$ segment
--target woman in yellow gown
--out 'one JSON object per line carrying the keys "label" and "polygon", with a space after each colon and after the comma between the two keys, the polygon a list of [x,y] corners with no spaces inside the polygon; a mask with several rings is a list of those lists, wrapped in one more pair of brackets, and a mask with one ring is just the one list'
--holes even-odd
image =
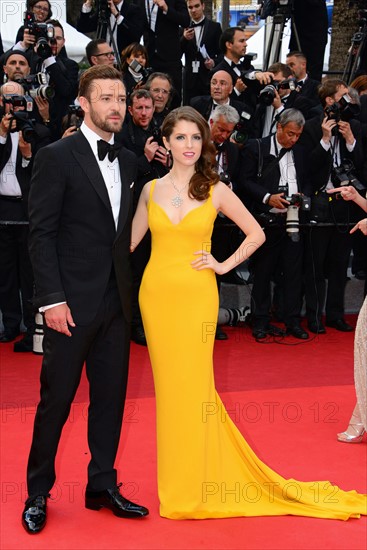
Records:
{"label": "woman in yellow gown", "polygon": [[[218,180],[218,176],[213,170],[215,159],[207,122],[191,107],[181,107],[171,112],[165,119],[162,130],[165,145],[172,155],[173,163],[170,173],[158,180],[148,183],[143,190],[133,223],[131,250],[136,248],[149,226],[152,236],[152,253],[143,277],[140,292],[140,304],[154,377],[157,410],[158,484],[161,516],[173,519],[195,519],[249,516],[299,515],[326,518],[346,519],[367,513],[367,498],[353,491],[345,492],[327,482],[307,483],[284,479],[259,460],[229,417],[215,389],[212,357],[218,308],[218,296],[215,275],[226,273],[251,255],[264,241],[263,231],[241,202],[228,187]],[[221,264],[210,255],[211,235],[217,212],[221,211],[242,229],[246,237],[236,252]]]}

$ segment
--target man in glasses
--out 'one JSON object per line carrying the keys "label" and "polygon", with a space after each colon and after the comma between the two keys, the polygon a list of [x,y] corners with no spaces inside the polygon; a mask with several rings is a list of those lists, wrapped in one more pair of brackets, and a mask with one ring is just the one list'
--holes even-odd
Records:
{"label": "man in glasses", "polygon": [[114,66],[116,62],[115,58],[114,53],[111,48],[108,44],[103,38],[91,40],[86,47],[86,55],[90,66],[99,65],[105,65]]}
{"label": "man in glasses", "polygon": [[151,74],[146,83],[145,88],[150,91],[154,101],[155,110],[154,113],[154,119],[158,127],[161,126],[165,117],[168,113],[170,109],[170,103],[173,85],[170,77],[167,73],[155,72]]}

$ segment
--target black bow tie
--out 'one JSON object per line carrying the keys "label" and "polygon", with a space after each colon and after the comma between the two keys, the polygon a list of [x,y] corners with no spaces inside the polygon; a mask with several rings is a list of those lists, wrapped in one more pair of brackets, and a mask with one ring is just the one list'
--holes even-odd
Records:
{"label": "black bow tie", "polygon": [[203,20],[197,23],[196,23],[193,21],[191,21],[190,27],[195,28],[195,27],[199,27],[204,25],[205,19],[203,19]]}
{"label": "black bow tie", "polygon": [[113,162],[117,157],[120,150],[122,146],[121,144],[115,144],[113,145],[103,140],[98,140],[97,142],[98,152],[98,156],[99,160],[104,160],[107,154],[108,154],[108,158],[110,162]]}
{"label": "black bow tie", "polygon": [[241,63],[236,63],[232,61],[231,63],[231,67],[234,68],[240,68]]}

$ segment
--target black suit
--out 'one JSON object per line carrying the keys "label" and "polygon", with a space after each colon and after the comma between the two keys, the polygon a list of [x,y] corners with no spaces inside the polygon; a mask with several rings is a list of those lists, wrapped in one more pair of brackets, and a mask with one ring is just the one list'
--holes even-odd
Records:
{"label": "black suit", "polygon": [[[33,294],[33,275],[28,250],[28,199],[33,160],[23,166],[22,156],[18,147],[17,153],[15,174],[21,190],[21,196],[17,199],[4,196],[0,188],[0,222],[14,222],[0,226],[0,307],[2,312],[4,328],[7,332],[19,332],[23,309],[23,320],[29,334],[33,335],[34,323],[34,312],[31,302]],[[32,147],[33,155],[42,147],[50,143],[50,135],[45,126],[36,123],[35,128],[38,135],[37,141]],[[0,144],[0,171],[7,170],[6,166],[11,156],[12,150],[12,142],[10,134],[8,134],[5,144]]]}
{"label": "black suit", "polygon": [[185,0],[165,0],[169,10],[164,14],[162,9],[158,8],[155,28],[155,32],[150,29],[147,12],[146,0],[140,0],[139,4],[140,8],[140,17],[144,19],[144,43],[148,50],[149,65],[156,71],[167,73],[171,76],[178,97],[176,101],[179,105],[181,101],[182,75],[181,51],[179,33],[180,26],[185,28],[189,26],[190,20]]}
{"label": "black suit", "polygon": [[[313,197],[313,201],[323,207],[323,217],[320,219],[320,212],[317,212],[318,220],[331,225],[311,228],[306,243],[305,281],[306,285],[306,311],[309,321],[314,322],[320,321],[326,297],[326,315],[328,323],[344,318],[344,293],[351,247],[351,238],[347,227],[338,227],[337,223],[350,223],[354,217],[355,207],[353,203],[341,200],[337,200],[323,192],[328,182],[333,163],[331,150],[326,151],[320,143],[322,135],[321,123],[324,114],[306,122],[304,130],[300,139],[307,153],[308,179],[313,184],[313,192],[319,191],[317,197]],[[364,157],[360,126],[358,121],[351,120],[351,126],[356,142],[355,148],[351,153],[347,150],[345,141],[339,134],[340,142],[340,158],[352,160],[358,173],[362,169]],[[329,281],[326,295],[326,277]]]}
{"label": "black suit", "polygon": [[[210,115],[212,111],[213,105],[213,100],[211,96],[199,96],[191,99],[190,106],[197,110],[206,120],[209,120]],[[230,106],[234,107],[237,111],[240,116],[243,111],[251,112],[251,108],[239,101],[235,100],[230,96]]]}
{"label": "black suit", "polygon": [[[116,44],[119,53],[130,44],[134,42],[139,42],[143,31],[142,14],[137,6],[129,0],[124,0],[120,13],[124,18],[121,24],[117,26],[117,44]],[[83,33],[87,33],[96,31],[98,26],[98,14],[95,10],[88,13],[81,12],[77,21],[77,30]],[[103,38],[107,38],[104,35]]]}
{"label": "black suit", "polygon": [[[283,275],[283,295],[284,321],[287,327],[299,325],[302,297],[303,238],[301,233],[299,242],[294,242],[287,234],[285,228],[285,214],[270,214],[274,220],[271,227],[265,225],[266,243],[252,256],[252,269],[254,277],[252,293],[252,313],[254,329],[266,328],[270,320],[271,294],[270,284],[276,270],[280,269]],[[250,140],[243,151],[241,172],[244,179],[243,188],[243,196],[253,212],[258,218],[261,224],[261,214],[268,214],[271,207],[264,204],[263,200],[267,193],[274,194],[278,193],[280,174],[279,164],[274,164],[275,157],[269,154],[273,135],[260,140],[260,148],[263,158],[263,175],[271,162],[274,168],[263,178],[258,178],[259,157],[258,140]],[[296,144],[292,149],[297,178],[298,192],[307,193],[304,176],[304,162],[302,148]]]}
{"label": "black suit", "polygon": [[[232,93],[232,98],[238,101],[241,101],[249,105],[254,109],[256,107],[257,97],[261,87],[258,81],[248,79],[245,75],[255,70],[251,62],[251,58],[245,55],[243,59],[238,66],[238,68],[246,79],[245,82],[247,89],[239,95],[233,89]],[[233,68],[224,58],[211,70],[211,75],[220,70],[224,70],[231,76],[233,85],[234,87],[239,77],[239,76]]]}
{"label": "black suit", "polygon": [[[203,26],[200,29],[200,44],[197,44],[196,35],[193,39],[187,40],[183,35],[181,38],[181,50],[185,57],[185,66],[183,76],[183,87],[184,105],[189,104],[191,98],[196,96],[208,94],[209,90],[210,70],[206,68],[204,62],[205,60],[198,49],[204,45],[210,58],[216,63],[220,54],[219,41],[222,31],[220,23],[216,23],[205,17]],[[197,72],[193,72],[192,62],[198,61],[200,65]]]}
{"label": "black suit", "polygon": [[118,155],[121,177],[121,198],[117,231],[105,182],[88,141],[80,131],[45,148],[35,161],[29,203],[30,225],[30,253],[34,271],[36,292],[34,302],[36,306],[45,306],[66,301],[76,324],[70,337],[45,327],[44,356],[41,375],[41,401],[37,409],[33,440],[28,466],[28,496],[48,493],[55,480],[54,463],[58,442],[79,382],[84,360],[90,385],[90,403],[88,419],[88,440],[91,453],[91,460],[88,467],[88,489],[99,491],[112,487],[117,483],[114,463],[119,441],[126,389],[129,348],[129,323],[131,319],[131,280],[129,256],[133,194],[133,183],[136,178],[136,157],[124,148]]}

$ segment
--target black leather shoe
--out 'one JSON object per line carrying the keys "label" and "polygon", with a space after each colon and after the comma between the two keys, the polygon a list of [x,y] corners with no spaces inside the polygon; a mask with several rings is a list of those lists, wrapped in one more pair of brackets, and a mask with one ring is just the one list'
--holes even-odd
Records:
{"label": "black leather shoe", "polygon": [[264,339],[268,336],[268,332],[267,331],[265,328],[259,328],[257,329],[253,329],[252,334],[253,335],[255,339],[259,340]]}
{"label": "black leather shoe", "polygon": [[324,326],[321,322],[322,321],[309,321],[308,324],[308,328],[310,331],[311,332],[317,334],[325,334],[326,332],[326,330]]}
{"label": "black leather shoe", "polygon": [[326,323],[327,326],[343,332],[350,332],[354,330],[352,326],[347,323],[342,319],[338,319],[338,320],[331,321]]}
{"label": "black leather shoe", "polygon": [[19,334],[19,331],[15,331],[5,330],[4,332],[0,334],[0,343],[7,343],[11,342],[16,339]]}
{"label": "black leather shoe", "polygon": [[228,335],[223,331],[219,325],[218,324],[216,328],[215,339],[218,340],[228,340]]}
{"label": "black leather shoe", "polygon": [[26,531],[30,534],[36,534],[40,532],[45,526],[47,518],[47,496],[40,495],[34,498],[27,500],[25,506],[22,516],[22,524]]}
{"label": "black leather shoe", "polygon": [[270,335],[271,336],[275,336],[280,337],[285,335],[285,332],[277,327],[271,324],[269,324],[265,326],[261,326],[257,328],[254,328],[252,333],[255,338],[259,340],[265,338]]}
{"label": "black leather shoe", "polygon": [[14,343],[13,351],[16,352],[32,352],[33,350],[33,335],[29,334],[26,334],[22,339],[17,342]]}
{"label": "black leather shoe", "polygon": [[286,331],[288,335],[291,335],[295,337],[295,338],[302,339],[304,340],[309,338],[309,335],[301,326],[297,325],[291,325],[293,326],[288,326]]}
{"label": "black leather shoe", "polygon": [[132,328],[131,339],[137,344],[145,346],[147,346],[147,343],[143,326],[139,325]]}
{"label": "black leather shoe", "polygon": [[86,490],[85,499],[85,508],[98,511],[102,508],[106,508],[112,511],[115,516],[127,518],[138,518],[146,516],[149,514],[149,510],[124,498],[120,493],[119,488],[122,484],[120,483],[119,485],[111,489],[107,489],[102,491],[94,491]]}

